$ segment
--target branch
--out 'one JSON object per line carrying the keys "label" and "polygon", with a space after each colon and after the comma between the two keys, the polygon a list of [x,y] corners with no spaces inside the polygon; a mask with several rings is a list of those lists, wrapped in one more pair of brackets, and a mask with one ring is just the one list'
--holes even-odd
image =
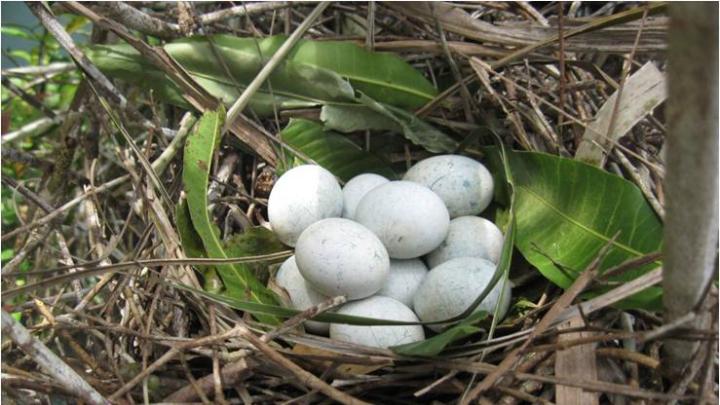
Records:
{"label": "branch", "polygon": [[107,400],[71,368],[41,342],[30,335],[26,328],[17,322],[6,311],[1,312],[2,333],[11,338],[19,347],[24,352],[28,355],[49,374],[69,391],[91,404],[109,404],[111,403]]}
{"label": "branch", "polygon": [[[671,21],[669,40],[668,67],[669,96],[667,108],[667,173],[665,179],[667,214],[664,235],[664,290],[665,322],[671,322],[698,308],[711,281],[717,255],[718,229],[718,25],[717,17],[718,7],[717,3],[670,3]],[[689,364],[698,343],[689,341],[669,340],[666,345],[667,354],[665,366],[676,373]],[[689,327],[702,327],[704,315]]]}

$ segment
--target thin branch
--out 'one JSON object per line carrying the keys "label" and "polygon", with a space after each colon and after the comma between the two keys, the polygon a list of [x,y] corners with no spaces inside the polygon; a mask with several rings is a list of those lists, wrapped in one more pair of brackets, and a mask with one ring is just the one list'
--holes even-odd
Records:
{"label": "thin branch", "polygon": [[16,343],[22,351],[29,355],[30,357],[56,380],[66,387],[66,389],[91,404],[110,404],[110,402],[106,399],[90,385],[71,368],[41,342],[33,337],[22,325],[15,321],[13,317],[3,310],[1,314],[2,332]]}

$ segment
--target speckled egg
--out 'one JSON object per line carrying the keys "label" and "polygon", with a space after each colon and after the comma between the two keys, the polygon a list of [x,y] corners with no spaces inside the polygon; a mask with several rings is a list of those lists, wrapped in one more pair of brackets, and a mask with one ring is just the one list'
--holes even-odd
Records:
{"label": "speckled egg", "polygon": [[383,285],[388,275],[390,262],[386,249],[376,235],[362,225],[347,219],[337,218],[328,218],[310,225],[298,238],[295,253],[296,260],[300,273],[311,286],[321,293],[330,296],[345,295],[349,301],[367,297],[377,292]]}
{"label": "speckled egg", "polygon": [[[430,271],[418,290],[414,299],[414,309],[420,319],[424,322],[440,321],[460,315],[471,305],[488,285],[492,278],[496,268],[495,264],[485,259],[465,257],[450,260],[434,268]],[[493,314],[497,304],[503,294],[499,310],[499,319],[503,318],[509,309],[511,289],[508,282],[504,287],[501,279],[474,312],[484,311]],[[441,324],[428,326],[438,332],[448,325]]]}
{"label": "speckled egg", "polygon": [[[333,323],[330,327],[330,338],[338,340],[371,347],[383,348],[420,341],[425,339],[424,331],[421,325],[373,326],[361,326]],[[358,301],[348,303],[338,310],[338,313],[348,315],[406,322],[418,322],[418,318],[411,309],[402,303],[392,298],[381,296],[375,296]]]}
{"label": "speckled egg", "polygon": [[[328,299],[328,297],[314,290],[306,281],[300,273],[296,263],[295,256],[291,256],[281,265],[276,274],[275,280],[276,284],[283,288],[288,293],[293,308],[299,310],[305,310]],[[310,321],[306,321],[304,324],[306,330],[312,333],[326,335],[329,333],[329,323]]]}
{"label": "speckled egg", "polygon": [[495,224],[484,218],[472,216],[463,216],[451,220],[447,237],[438,248],[426,256],[429,267],[433,268],[448,260],[460,257],[475,257],[487,259],[497,264],[501,256],[503,243],[503,234]]}
{"label": "speckled egg", "polygon": [[343,194],[343,210],[342,215],[344,218],[353,219],[354,217],[356,208],[359,202],[366,193],[378,186],[390,182],[387,178],[376,174],[369,173],[365,174],[361,174],[354,177],[347,182],[342,190]]}
{"label": "speckled egg", "polygon": [[412,181],[426,186],[439,195],[445,203],[452,218],[469,215],[476,215],[482,212],[491,202],[494,188],[492,176],[484,165],[468,157],[457,155],[441,155],[422,160],[413,166],[404,176],[403,180]]}
{"label": "speckled egg", "polygon": [[427,274],[428,270],[424,263],[418,259],[412,259],[404,260],[392,259],[390,262],[390,270],[389,275],[385,283],[377,295],[385,296],[396,299],[412,309],[414,295]]}
{"label": "speckled egg", "polygon": [[273,231],[282,242],[290,246],[294,246],[300,234],[310,225],[324,218],[340,217],[342,213],[343,200],[342,191],[336,179],[328,170],[316,165],[302,165],[289,170],[280,177],[271,191],[268,202],[268,211],[269,221]]}
{"label": "speckled egg", "polygon": [[440,197],[425,186],[413,182],[403,181],[393,181],[374,188],[363,197],[357,207],[354,219],[375,233],[386,247],[390,257],[398,259],[416,258],[432,251],[446,238],[450,218],[446,207]]}

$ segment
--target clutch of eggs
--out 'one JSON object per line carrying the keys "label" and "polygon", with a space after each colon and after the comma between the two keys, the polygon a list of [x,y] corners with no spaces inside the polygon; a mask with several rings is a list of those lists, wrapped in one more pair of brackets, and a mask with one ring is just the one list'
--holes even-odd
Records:
{"label": "clutch of eggs", "polygon": [[[318,334],[329,334],[331,338],[359,345],[384,348],[423,340],[426,336],[420,322],[437,322],[427,327],[439,332],[449,325],[436,323],[462,314],[487,286],[493,276],[502,251],[503,234],[490,220],[477,216],[491,203],[494,188],[492,176],[480,162],[460,155],[441,155],[420,161],[407,172],[401,181],[392,181],[376,174],[361,174],[349,180],[343,189],[330,171],[316,165],[300,165],[283,174],[272,189],[268,202],[268,214],[271,227],[281,241],[295,249],[295,255],[284,262],[275,276],[275,284],[286,290],[293,308],[303,311],[334,296],[343,295],[349,301],[336,311],[341,314],[412,323],[408,325],[361,326],[338,323],[331,324],[309,320],[305,322],[306,331]],[[497,305],[497,316],[503,318],[509,307],[511,295],[510,286],[500,281],[476,309],[494,313]]]}

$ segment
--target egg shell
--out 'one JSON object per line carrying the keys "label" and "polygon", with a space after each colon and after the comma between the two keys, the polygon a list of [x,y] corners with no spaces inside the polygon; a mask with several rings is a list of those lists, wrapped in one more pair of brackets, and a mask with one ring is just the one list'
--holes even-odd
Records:
{"label": "egg shell", "polygon": [[350,219],[354,218],[357,205],[366,193],[378,186],[390,182],[387,178],[376,174],[368,173],[366,174],[361,174],[350,179],[342,190],[343,194],[343,208],[342,217]]}
{"label": "egg shell", "polygon": [[497,264],[501,256],[503,244],[503,234],[495,224],[484,218],[472,216],[463,216],[451,220],[447,237],[438,248],[426,256],[429,268],[433,268],[451,259],[462,257],[477,257],[487,259]]}
{"label": "egg shell", "polygon": [[418,259],[400,260],[391,258],[389,275],[380,291],[378,291],[377,295],[393,298],[412,308],[414,295],[428,273],[428,269],[422,261]]}
{"label": "egg shell", "polygon": [[[461,314],[472,304],[488,285],[494,274],[497,265],[487,260],[479,258],[464,257],[450,260],[434,268],[430,271],[418,290],[414,299],[414,308],[419,318],[424,322],[438,321],[451,318]],[[492,315],[499,300],[504,287],[503,297],[499,310],[499,319],[503,318],[509,309],[511,289],[509,283],[502,284],[499,280],[493,289],[473,312],[485,311]],[[440,331],[447,327],[447,323],[437,325],[427,325],[433,330]]]}
{"label": "egg shell", "polygon": [[[330,298],[314,290],[306,281],[300,273],[296,263],[295,256],[291,256],[281,265],[276,274],[275,279],[276,284],[285,289],[289,295],[293,308],[299,310],[305,310]],[[329,333],[329,323],[310,321],[305,321],[304,324],[306,330],[312,333],[326,335]]]}
{"label": "egg shell", "polygon": [[436,248],[446,237],[449,225],[449,214],[442,200],[428,188],[416,183],[405,181],[393,181],[377,187],[367,193],[361,200],[356,209],[355,220],[375,233],[386,247],[390,257],[397,259],[405,259],[416,258],[428,253]]}
{"label": "egg shell", "polygon": [[390,263],[386,249],[378,238],[370,230],[351,220],[339,218],[328,218],[310,225],[299,237],[295,252],[296,261],[301,274],[314,289],[323,294],[330,296],[344,295],[349,300],[357,300],[374,294],[382,287],[388,275]]}
{"label": "egg shell", "polygon": [[[333,323],[330,327],[330,338],[342,341],[370,347],[383,348],[425,340],[424,330],[421,325],[373,326],[361,326]],[[406,322],[418,322],[418,318],[411,309],[402,303],[392,298],[381,296],[373,296],[362,300],[348,303],[336,311],[340,314]]]}
{"label": "egg shell", "polygon": [[273,231],[284,244],[295,247],[299,235],[310,225],[322,219],[341,216],[343,201],[342,191],[335,177],[328,170],[316,165],[300,165],[286,172],[278,179],[271,191],[268,202],[268,213],[269,221]]}
{"label": "egg shell", "polygon": [[480,214],[490,203],[493,197],[494,183],[491,175],[484,165],[468,157],[457,155],[441,155],[422,160],[409,169],[402,179],[425,185],[440,196],[446,205],[452,219],[453,218],[463,216]]}

